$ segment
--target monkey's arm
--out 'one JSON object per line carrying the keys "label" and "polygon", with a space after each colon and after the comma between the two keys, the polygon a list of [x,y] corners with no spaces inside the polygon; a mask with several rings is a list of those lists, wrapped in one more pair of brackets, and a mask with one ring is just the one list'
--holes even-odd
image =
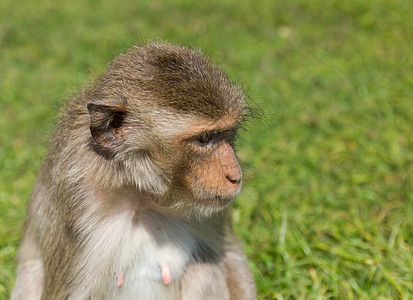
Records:
{"label": "monkey's arm", "polygon": [[43,262],[40,256],[40,252],[37,243],[33,241],[31,234],[33,234],[29,228],[26,233],[19,250],[18,257],[19,262],[17,270],[17,276],[14,288],[11,296],[11,300],[30,299],[36,300],[41,298],[43,287],[43,279],[44,275],[43,266]]}
{"label": "monkey's arm", "polygon": [[18,266],[17,273],[18,273],[14,288],[11,296],[11,300],[26,299],[31,299],[35,300],[37,299],[41,299],[43,282],[43,262],[40,260],[26,260],[20,262]]}
{"label": "monkey's arm", "polygon": [[220,299],[225,300],[229,299],[236,300],[252,300],[256,299],[256,290],[254,281],[245,255],[242,250],[242,245],[234,235],[233,245],[231,243],[231,249],[225,252],[223,264],[213,263],[202,263],[194,264],[188,267],[182,279],[182,300],[197,299]]}
{"label": "monkey's arm", "polygon": [[256,289],[252,274],[250,269],[248,265],[247,258],[243,250],[243,246],[234,233],[230,235],[231,240],[229,248],[225,253],[224,257],[224,261],[226,272],[226,277],[227,285],[229,289],[231,299],[235,300],[250,300],[257,299],[256,294]]}
{"label": "monkey's arm", "polygon": [[211,299],[230,300],[230,294],[226,282],[225,275],[222,270],[223,268],[219,264],[213,263],[198,263],[189,266],[185,272],[182,280],[181,293],[181,300],[190,300],[195,299],[204,300]]}
{"label": "monkey's arm", "polygon": [[44,189],[42,189],[42,183],[40,177],[35,185],[29,204],[26,215],[26,219],[24,225],[24,231],[20,245],[17,254],[18,265],[17,272],[17,276],[14,288],[11,296],[11,300],[26,299],[31,299],[36,300],[41,298],[43,290],[44,276],[44,267],[39,240],[39,220],[41,220],[41,214],[42,210],[40,206],[42,202],[45,198]]}

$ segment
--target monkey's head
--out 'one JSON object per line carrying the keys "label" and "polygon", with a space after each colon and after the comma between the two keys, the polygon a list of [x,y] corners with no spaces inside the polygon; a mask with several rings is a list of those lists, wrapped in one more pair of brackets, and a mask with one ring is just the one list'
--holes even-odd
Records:
{"label": "monkey's head", "polygon": [[242,183],[242,173],[233,149],[235,136],[240,123],[247,111],[243,93],[239,87],[231,83],[225,74],[201,53],[187,48],[165,44],[151,43],[134,49],[120,56],[111,63],[108,69],[86,93],[87,107],[90,117],[90,140],[96,153],[105,156],[113,188],[133,187],[152,194],[156,200],[156,205],[186,211],[189,206],[192,212],[207,213],[219,210],[229,203],[239,191]]}

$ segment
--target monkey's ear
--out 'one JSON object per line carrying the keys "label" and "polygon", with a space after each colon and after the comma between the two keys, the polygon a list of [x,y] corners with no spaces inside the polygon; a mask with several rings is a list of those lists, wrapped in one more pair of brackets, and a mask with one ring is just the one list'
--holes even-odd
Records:
{"label": "monkey's ear", "polygon": [[92,137],[96,140],[95,141],[105,148],[112,149],[118,145],[121,139],[122,133],[122,128],[126,111],[123,106],[111,105],[105,105],[92,103],[88,103],[87,108],[89,112],[91,121],[90,129]]}

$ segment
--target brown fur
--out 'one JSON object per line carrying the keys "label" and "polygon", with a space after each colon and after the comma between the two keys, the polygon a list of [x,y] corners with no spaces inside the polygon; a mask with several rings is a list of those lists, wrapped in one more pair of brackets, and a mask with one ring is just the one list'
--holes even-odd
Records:
{"label": "brown fur", "polygon": [[[104,74],[65,106],[32,194],[25,223],[25,230],[18,256],[19,262],[18,275],[11,299],[129,299],[133,296],[142,299],[212,299],[255,299],[255,288],[242,247],[232,231],[229,204],[239,191],[241,184],[241,172],[231,145],[236,129],[246,112],[242,91],[231,83],[223,72],[197,51],[167,44],[150,43],[133,49],[114,60]],[[161,272],[168,274],[170,269],[171,283],[162,283]]]}

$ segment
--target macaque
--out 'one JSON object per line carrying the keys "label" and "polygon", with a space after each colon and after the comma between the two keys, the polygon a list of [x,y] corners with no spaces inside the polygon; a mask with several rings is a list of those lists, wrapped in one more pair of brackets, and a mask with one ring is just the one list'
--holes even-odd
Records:
{"label": "macaque", "polygon": [[22,241],[18,253],[18,266],[16,282],[11,299],[189,299],[256,299],[255,285],[241,244],[233,232],[230,205],[242,186],[242,173],[234,151],[234,141],[240,124],[248,114],[243,92],[237,85],[232,84],[224,73],[200,52],[184,47],[161,43],[147,43],[122,54],[109,64],[107,71],[65,105],[33,190],[29,204]]}

